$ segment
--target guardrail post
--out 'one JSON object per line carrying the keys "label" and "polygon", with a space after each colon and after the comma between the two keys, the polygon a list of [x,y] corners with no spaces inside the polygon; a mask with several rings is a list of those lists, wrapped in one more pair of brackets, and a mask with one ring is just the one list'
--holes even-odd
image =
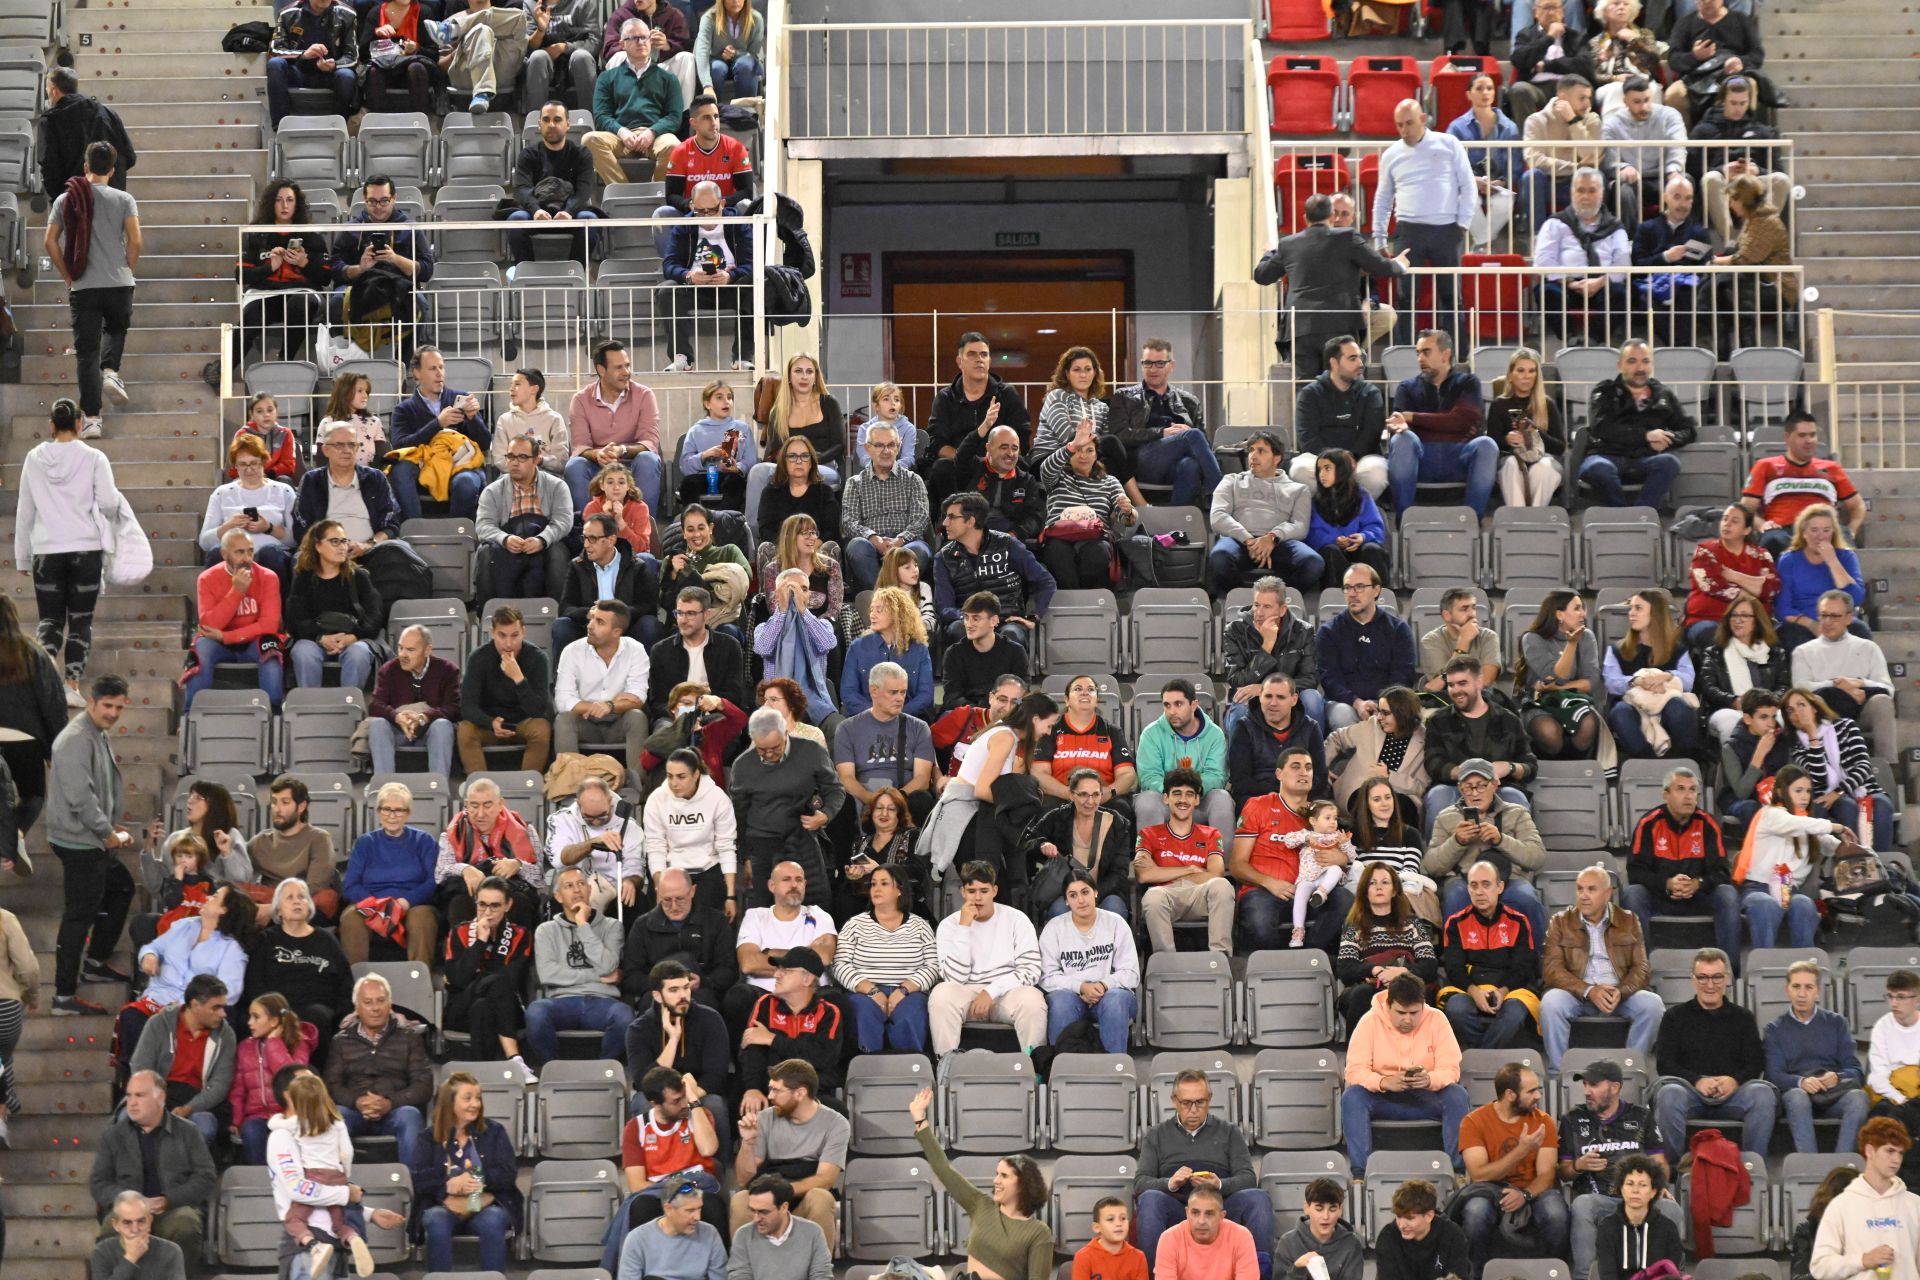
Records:
{"label": "guardrail post", "polygon": [[1839,412],[1837,365],[1834,336],[1835,332],[1834,311],[1830,306],[1822,306],[1815,313],[1817,360],[1817,380],[1824,389],[1827,408],[1827,433],[1836,459],[1844,465],[1859,466],[1859,459],[1850,453],[1841,437],[1843,415]]}

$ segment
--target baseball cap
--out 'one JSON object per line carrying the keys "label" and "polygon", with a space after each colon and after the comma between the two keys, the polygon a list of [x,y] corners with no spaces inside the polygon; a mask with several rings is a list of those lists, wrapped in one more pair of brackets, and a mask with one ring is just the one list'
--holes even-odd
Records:
{"label": "baseball cap", "polygon": [[1581,1071],[1574,1075],[1575,1080],[1581,1082],[1604,1082],[1623,1083],[1623,1071],[1618,1063],[1611,1059],[1599,1059],[1590,1063]]}
{"label": "baseball cap", "polygon": [[796,946],[786,951],[781,959],[772,966],[777,969],[798,969],[808,972],[817,978],[824,976],[825,966],[818,953],[809,946]]}
{"label": "baseball cap", "polygon": [[1484,777],[1490,781],[1497,781],[1495,770],[1491,762],[1483,758],[1466,759],[1458,768],[1455,775],[1456,782],[1476,774]]}

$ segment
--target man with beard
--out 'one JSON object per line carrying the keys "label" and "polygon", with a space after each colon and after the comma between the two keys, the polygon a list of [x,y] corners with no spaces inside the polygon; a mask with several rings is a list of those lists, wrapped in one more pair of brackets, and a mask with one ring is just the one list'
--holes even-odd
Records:
{"label": "man with beard", "polygon": [[1623,327],[1626,317],[1626,274],[1608,275],[1591,269],[1606,267],[1624,268],[1631,264],[1630,235],[1619,217],[1605,207],[1605,178],[1598,168],[1582,166],[1571,178],[1571,204],[1543,220],[1536,235],[1533,266],[1555,273],[1542,280],[1542,297],[1551,323],[1556,312],[1563,332],[1604,342],[1609,328]]}
{"label": "man with beard", "polygon": [[716,1011],[694,1001],[698,976],[677,961],[665,960],[654,966],[646,976],[650,989],[650,1002],[645,1012],[629,1025],[626,1041],[629,1080],[635,1089],[636,1114],[645,1077],[656,1068],[669,1068],[678,1076],[689,1076],[699,1083],[701,1096],[696,1102],[711,1112],[719,1132],[725,1135],[730,1116],[724,1092],[733,1054],[724,1021]]}
{"label": "man with beard", "polygon": [[[1618,1164],[1631,1155],[1647,1156],[1666,1168],[1667,1162],[1649,1108],[1641,1104],[1623,1102],[1622,1067],[1611,1058],[1592,1062],[1573,1077],[1581,1086],[1587,1102],[1569,1111],[1559,1122],[1559,1175],[1571,1197],[1570,1236],[1575,1275],[1588,1275],[1596,1256],[1598,1224],[1619,1208],[1621,1201],[1615,1193]],[[1683,1215],[1677,1202],[1668,1194],[1655,1201],[1654,1210],[1684,1231]]]}
{"label": "man with beard", "polygon": [[249,856],[259,881],[245,890],[260,906],[258,922],[263,928],[271,918],[271,902],[275,887],[285,879],[305,880],[317,915],[329,923],[339,914],[340,898],[332,834],[307,822],[310,799],[309,787],[298,777],[287,773],[270,783],[270,831],[256,835],[248,844]]}
{"label": "man with beard", "polygon": [[1449,707],[1427,717],[1425,738],[1427,772],[1434,781],[1425,798],[1426,834],[1430,838],[1437,815],[1460,800],[1460,790],[1454,783],[1463,764],[1471,758],[1491,762],[1499,798],[1506,804],[1530,805],[1522,786],[1538,771],[1531,740],[1517,714],[1486,700],[1484,665],[1478,657],[1457,650],[1441,672]]}
{"label": "man with beard", "polygon": [[628,1192],[627,1199],[611,1220],[603,1249],[603,1263],[609,1255],[617,1262],[628,1232],[663,1215],[667,1207],[689,1184],[705,1197],[697,1216],[724,1236],[728,1215],[718,1178],[722,1114],[717,1121],[706,1094],[693,1074],[682,1075],[658,1064],[643,1071],[635,1090],[636,1112],[623,1129],[621,1162]]}
{"label": "man with beard", "polygon": [[[791,1183],[792,1199],[799,1215],[815,1224],[826,1237],[830,1251],[836,1234],[839,1206],[833,1191],[847,1162],[851,1131],[847,1117],[817,1101],[818,1077],[809,1063],[796,1059],[779,1063],[771,1069],[766,1107],[743,1114],[739,1123],[740,1145],[735,1161],[736,1184],[749,1188],[763,1171],[780,1175]],[[749,1190],[734,1194],[730,1213],[735,1235],[750,1220]]]}
{"label": "man with beard", "polygon": [[1497,1247],[1505,1254],[1515,1244],[1502,1233],[1502,1218],[1530,1205],[1532,1228],[1544,1258],[1564,1258],[1568,1241],[1568,1211],[1557,1185],[1558,1130],[1551,1116],[1540,1109],[1542,1090],[1538,1075],[1518,1063],[1508,1063],[1494,1076],[1495,1100],[1468,1113],[1461,1123],[1459,1145],[1466,1172],[1473,1183],[1504,1184],[1496,1194],[1470,1198],[1459,1215],[1466,1236],[1473,1275],[1477,1278]]}

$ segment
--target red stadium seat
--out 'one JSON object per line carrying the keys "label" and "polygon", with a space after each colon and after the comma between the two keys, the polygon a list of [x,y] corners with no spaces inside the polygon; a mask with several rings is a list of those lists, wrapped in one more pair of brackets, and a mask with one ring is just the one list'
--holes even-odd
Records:
{"label": "red stadium seat", "polygon": [[1384,231],[1372,227],[1371,222],[1373,199],[1378,186],[1378,173],[1380,154],[1376,151],[1361,158],[1357,172],[1359,191],[1357,197],[1356,224],[1369,238],[1390,237],[1395,223],[1390,209],[1388,224]]}
{"label": "red stadium seat", "polygon": [[1468,110],[1467,90],[1472,80],[1483,71],[1493,73],[1504,86],[1509,70],[1494,57],[1462,54],[1450,54],[1435,58],[1430,65],[1428,80],[1431,87],[1432,126],[1443,130],[1455,119]]}
{"label": "red stadium seat", "polygon": [[1278,41],[1312,41],[1330,39],[1330,23],[1321,0],[1266,0],[1267,24],[1267,39]]}
{"label": "red stadium seat", "polygon": [[1271,107],[1271,132],[1276,135],[1318,136],[1334,132],[1337,125],[1337,111],[1341,88],[1341,77],[1337,62],[1331,56],[1283,54],[1273,58],[1267,70]]}
{"label": "red stadium seat", "polygon": [[1368,55],[1353,59],[1348,66],[1350,129],[1359,136],[1394,136],[1393,110],[1400,101],[1411,98],[1417,100],[1421,97],[1424,83],[1418,62],[1413,57]]}
{"label": "red stadium seat", "polygon": [[1291,234],[1305,225],[1302,207],[1310,196],[1321,193],[1329,194],[1348,189],[1352,177],[1345,157],[1333,153],[1283,155],[1275,164],[1276,201],[1281,235]]}
{"label": "red stadium seat", "polygon": [[[1522,299],[1527,277],[1517,274],[1475,275],[1462,276],[1461,308],[1475,315],[1475,343],[1518,341],[1522,338]],[[1461,260],[1464,267],[1482,266],[1525,267],[1528,259],[1520,255],[1466,253]]]}

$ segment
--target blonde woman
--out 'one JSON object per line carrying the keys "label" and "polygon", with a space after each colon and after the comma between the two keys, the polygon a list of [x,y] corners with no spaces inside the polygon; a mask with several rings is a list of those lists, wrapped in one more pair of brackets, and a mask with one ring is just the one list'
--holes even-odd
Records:
{"label": "blonde woman", "polygon": [[1487,434],[1498,443],[1501,459],[1497,475],[1504,503],[1513,507],[1550,505],[1564,475],[1561,459],[1566,451],[1566,436],[1557,402],[1547,394],[1538,353],[1522,346],[1511,354],[1505,375],[1494,383],[1495,398],[1487,409]]}
{"label": "blonde woman", "polygon": [[1629,599],[1627,609],[1628,631],[1621,641],[1605,650],[1602,679],[1613,702],[1606,717],[1624,758],[1645,758],[1693,756],[1699,735],[1697,701],[1693,698],[1694,668],[1666,591],[1655,588],[1636,593]]}
{"label": "blonde woman", "polygon": [[731,80],[735,99],[759,96],[761,68],[764,62],[765,28],[749,0],[720,0],[701,17],[692,54],[703,92],[716,92],[726,81]]}
{"label": "blonde woman", "polygon": [[868,677],[875,666],[883,662],[894,662],[908,673],[908,689],[904,712],[930,722],[934,701],[934,683],[927,632],[915,599],[897,586],[876,588],[868,607],[868,631],[848,645],[841,681],[842,712],[850,718],[872,708]]}
{"label": "blonde woman", "polygon": [[[1833,505],[1818,502],[1803,509],[1794,522],[1793,538],[1776,566],[1781,586],[1774,602],[1774,615],[1779,625],[1781,641],[1790,650],[1812,639],[1818,628],[1819,596],[1830,590],[1844,591],[1854,602],[1856,610],[1864,604],[1866,592],[1860,563]],[[1865,633],[1865,623],[1857,623],[1860,632]]]}
{"label": "blonde woman", "polygon": [[417,1143],[410,1170],[425,1241],[427,1270],[452,1271],[452,1238],[456,1234],[479,1237],[479,1270],[500,1272],[506,1269],[508,1237],[520,1231],[522,1200],[518,1185],[514,1142],[500,1123],[486,1118],[481,1087],[476,1077],[466,1071],[451,1072],[436,1092],[430,1132]]}
{"label": "blonde woman", "polygon": [[808,576],[807,611],[830,620],[838,617],[845,596],[840,562],[828,555],[817,523],[812,516],[801,513],[789,516],[782,524],[777,542],[769,548],[764,542],[755,557],[760,561],[759,589],[763,595],[771,597],[776,579],[786,570],[800,570]]}
{"label": "blonde woman", "polygon": [[1595,88],[1595,108],[1603,117],[1620,108],[1624,83],[1637,75],[1656,79],[1669,48],[1651,32],[1637,25],[1642,9],[1640,0],[1598,0],[1593,10],[1597,31],[1589,43]]}
{"label": "blonde woman", "polygon": [[789,358],[769,413],[763,437],[762,457],[766,459],[749,470],[746,503],[748,524],[756,523],[761,493],[772,481],[789,439],[807,440],[827,486],[837,488],[841,480],[837,464],[846,450],[846,417],[834,396],[825,390],[825,375],[816,359],[803,353]]}

